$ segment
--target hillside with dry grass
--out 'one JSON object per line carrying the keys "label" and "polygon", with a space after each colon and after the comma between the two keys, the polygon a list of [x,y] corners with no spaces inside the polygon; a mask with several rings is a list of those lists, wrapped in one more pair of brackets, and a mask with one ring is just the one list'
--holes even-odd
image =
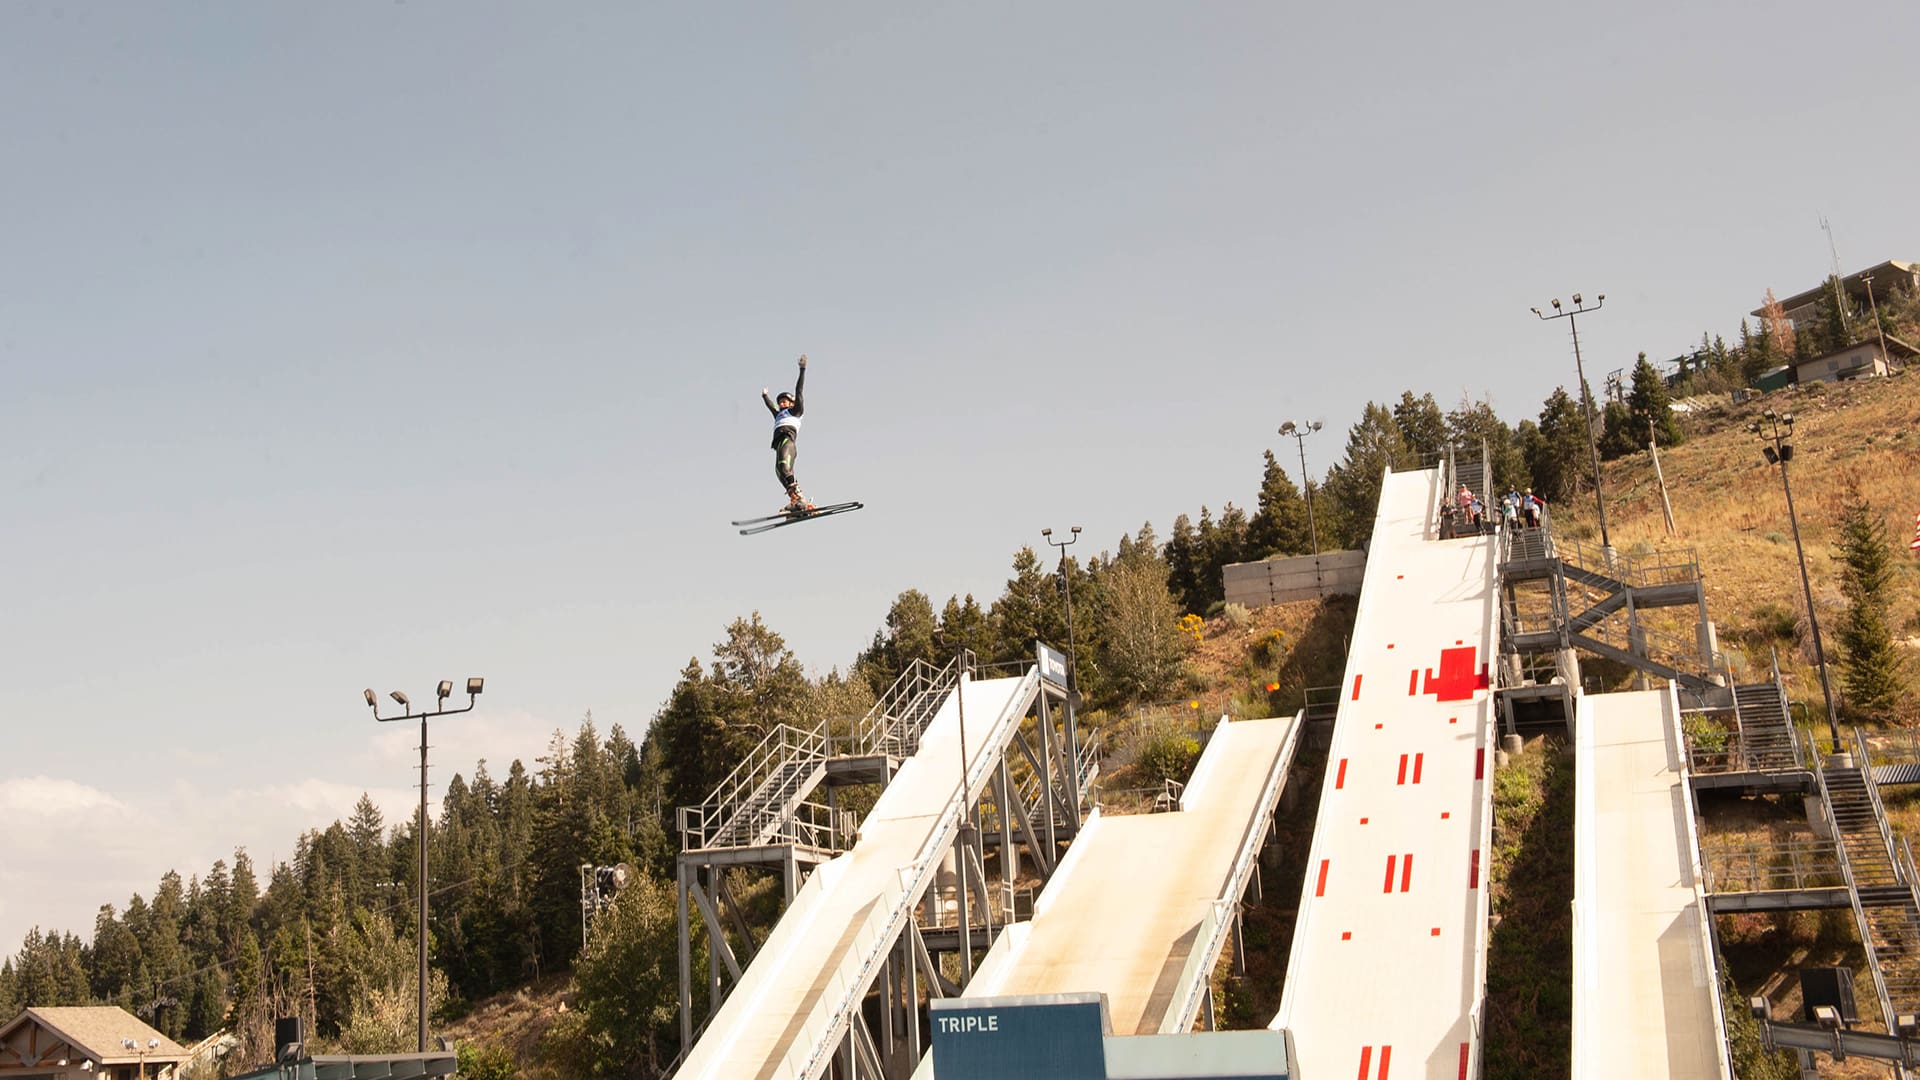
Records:
{"label": "hillside with dry grass", "polygon": [[[1819,622],[1831,660],[1835,627],[1846,604],[1839,589],[1838,524],[1851,484],[1888,524],[1889,536],[1902,547],[1893,590],[1892,622],[1910,660],[1920,648],[1920,559],[1905,557],[1920,504],[1920,374],[1780,391],[1739,405],[1725,404],[1688,415],[1684,443],[1660,449],[1660,458],[1679,534],[1666,536],[1653,464],[1645,452],[1603,464],[1612,542],[1622,551],[1651,552],[1686,546],[1698,551],[1710,612],[1738,677],[1765,679],[1772,648],[1778,648],[1790,695],[1821,716],[1823,709],[1779,469],[1763,463],[1760,439],[1745,429],[1767,409],[1795,415],[1791,480]],[[1556,530],[1581,538],[1598,537],[1592,492],[1553,509]],[[1892,720],[1908,726],[1920,721],[1910,670],[1907,694]]]}

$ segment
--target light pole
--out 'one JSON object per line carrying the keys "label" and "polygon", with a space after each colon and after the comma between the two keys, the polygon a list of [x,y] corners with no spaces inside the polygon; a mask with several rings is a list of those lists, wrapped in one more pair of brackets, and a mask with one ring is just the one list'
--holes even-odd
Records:
{"label": "light pole", "polygon": [[1057,542],[1052,540],[1053,531],[1050,527],[1042,529],[1042,536],[1050,546],[1060,550],[1059,572],[1064,588],[1068,629],[1068,689],[1070,694],[1077,691],[1077,658],[1074,641],[1074,624],[1071,594],[1071,575],[1066,562],[1066,548],[1077,542],[1082,528],[1076,525],[1071,527],[1069,540]]}
{"label": "light pole", "polygon": [[[1561,301],[1556,297],[1550,302],[1555,314],[1546,315],[1537,307],[1530,309],[1543,322],[1563,318],[1569,320],[1576,360],[1576,371],[1579,381],[1578,387],[1584,407],[1587,438],[1594,478],[1596,499],[1603,550],[1610,560],[1612,551],[1604,502],[1595,426],[1594,402],[1585,378],[1577,331],[1577,314],[1586,313],[1581,294],[1576,292],[1572,296],[1573,309],[1563,311]],[[1599,294],[1594,311],[1600,310],[1604,305],[1605,294]]]}
{"label": "light pole", "polygon": [[392,691],[390,696],[406,710],[401,717],[380,717],[377,694],[370,688],[364,690],[365,701],[374,711],[376,721],[387,722],[416,718],[420,720],[420,798],[417,827],[418,851],[418,898],[417,923],[418,951],[418,1051],[424,1054],[428,1049],[429,999],[427,926],[428,914],[428,818],[427,801],[428,779],[428,718],[472,711],[478,695],[482,692],[484,680],[478,676],[467,679],[468,706],[458,708],[446,708],[443,703],[452,695],[453,683],[443,679],[437,686],[437,702],[442,706],[436,710],[413,714],[408,696],[399,690]]}
{"label": "light pole", "polygon": [[1795,421],[1792,413],[1780,414],[1769,408],[1762,413],[1762,420],[1748,424],[1748,430],[1759,436],[1764,444],[1763,453],[1768,464],[1778,464],[1786,498],[1807,611],[1815,647],[1816,663],[1826,708],[1831,740],[1831,753],[1843,753],[1837,727],[1837,715],[1830,687],[1821,634],[1814,605],[1788,474],[1788,465],[1794,453],[1790,441]]}
{"label": "light pole", "polygon": [[1318,555],[1317,530],[1314,521],[1312,501],[1312,487],[1308,479],[1304,451],[1304,438],[1322,428],[1322,423],[1318,420],[1298,425],[1293,421],[1285,421],[1278,430],[1279,435],[1295,437],[1299,449],[1302,477],[1302,486],[1305,497],[1309,519],[1310,533],[1314,556]]}

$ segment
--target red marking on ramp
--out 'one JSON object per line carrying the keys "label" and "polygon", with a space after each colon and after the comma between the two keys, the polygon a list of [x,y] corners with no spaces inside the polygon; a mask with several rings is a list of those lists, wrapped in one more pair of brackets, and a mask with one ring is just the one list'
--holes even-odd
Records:
{"label": "red marking on ramp", "polygon": [[1469,886],[1470,890],[1477,889],[1480,865],[1480,850],[1476,848],[1472,851]]}
{"label": "red marking on ramp", "polygon": [[[1324,893],[1330,860],[1323,859],[1320,865],[1317,882],[1315,896],[1320,898]],[[1477,851],[1475,864],[1477,873]]]}
{"label": "red marking on ramp", "polygon": [[1458,1080],[1467,1080],[1469,1063],[1469,1043],[1464,1042],[1460,1044]]}
{"label": "red marking on ramp", "polygon": [[1357,700],[1359,696],[1362,682],[1363,674],[1356,674],[1354,677],[1351,695],[1351,700]]}
{"label": "red marking on ramp", "polygon": [[1371,1046],[1362,1047],[1357,1080],[1371,1080],[1368,1075],[1371,1063],[1372,1050]]}
{"label": "red marking on ramp", "polygon": [[1414,758],[1412,783],[1417,784],[1421,783],[1421,777],[1424,753],[1417,753]]}
{"label": "red marking on ramp", "polygon": [[1476,762],[1475,781],[1484,780],[1485,752],[1485,747],[1476,749]]}
{"label": "red marking on ramp", "polygon": [[1410,679],[1408,692],[1409,696],[1414,696],[1418,694],[1419,679],[1420,675],[1419,669],[1415,668],[1410,673]]}
{"label": "red marking on ramp", "polygon": [[1348,758],[1341,758],[1339,764],[1336,779],[1336,790],[1343,788],[1348,762]]}
{"label": "red marking on ramp", "polygon": [[1359,824],[1364,825],[1368,824],[1370,819],[1367,817],[1361,817],[1359,820]]}
{"label": "red marking on ramp", "polygon": [[1440,816],[1442,820],[1446,820],[1450,818],[1450,812],[1443,811]]}
{"label": "red marking on ramp", "polygon": [[1408,755],[1402,754],[1399,761],[1399,769],[1397,781],[1397,785],[1403,785],[1406,783],[1408,762]]}
{"label": "red marking on ramp", "polygon": [[1403,863],[1401,885],[1401,892],[1410,892],[1410,879],[1413,860],[1413,853],[1407,853],[1404,858]]}
{"label": "red marking on ramp", "polygon": [[1388,1080],[1391,1052],[1391,1045],[1382,1045],[1380,1055],[1380,1067],[1377,1076],[1377,1080]]}
{"label": "red marking on ramp", "polygon": [[1395,645],[1392,643],[1388,643],[1385,647],[1389,650],[1395,649]]}
{"label": "red marking on ramp", "polygon": [[1392,893],[1398,856],[1389,854],[1387,858],[1383,893]]}
{"label": "red marking on ramp", "polygon": [[1344,931],[1341,936],[1341,940],[1346,941],[1351,939],[1352,935],[1352,931]]}
{"label": "red marking on ramp", "polygon": [[1433,927],[1430,932],[1430,936],[1437,937],[1441,935],[1441,927]]}
{"label": "red marking on ramp", "polygon": [[1439,702],[1470,700],[1476,690],[1488,688],[1484,664],[1477,672],[1475,668],[1476,650],[1472,647],[1442,649],[1437,674],[1434,669],[1428,668],[1425,687],[1426,692],[1434,694]]}

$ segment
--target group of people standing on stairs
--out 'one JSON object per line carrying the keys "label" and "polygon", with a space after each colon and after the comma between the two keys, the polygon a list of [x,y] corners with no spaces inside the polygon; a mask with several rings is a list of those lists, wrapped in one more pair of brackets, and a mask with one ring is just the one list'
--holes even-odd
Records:
{"label": "group of people standing on stairs", "polygon": [[[1510,528],[1520,527],[1539,528],[1544,519],[1546,503],[1529,487],[1523,493],[1511,487],[1498,506],[1503,527]],[[1484,502],[1463,482],[1455,497],[1461,520],[1469,527],[1476,531],[1484,530],[1490,524]]]}

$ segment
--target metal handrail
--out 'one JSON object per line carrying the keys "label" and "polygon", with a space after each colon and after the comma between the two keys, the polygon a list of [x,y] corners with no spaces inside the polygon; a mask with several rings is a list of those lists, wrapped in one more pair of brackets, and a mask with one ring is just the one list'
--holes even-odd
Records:
{"label": "metal handrail", "polygon": [[1701,848],[1703,877],[1706,891],[1712,893],[1777,891],[1846,884],[1836,851],[1837,843],[1810,837],[1775,843],[1753,843],[1735,846],[1704,843]]}
{"label": "metal handrail", "polygon": [[828,755],[829,739],[824,725],[810,732],[783,723],[775,726],[704,802],[697,806],[678,808],[677,818],[683,850],[702,847],[726,829],[731,820],[766,791],[768,785],[777,775],[792,775],[787,766],[798,764],[802,769],[825,762]]}
{"label": "metal handrail", "polygon": [[[1821,813],[1833,838],[1841,869],[1848,886],[1848,899],[1860,932],[1861,943],[1875,987],[1877,998],[1885,1015],[1892,1016],[1892,1005],[1877,952],[1872,942],[1870,926],[1862,904],[1851,861],[1842,838],[1842,832],[1832,810],[1831,796],[1826,783],[1825,772],[1820,763],[1818,747],[1811,734],[1807,735],[1813,772],[1820,797]],[[1870,773],[1867,779],[1871,787]]]}
{"label": "metal handrail", "polygon": [[[1855,765],[1860,770],[1873,807],[1877,826],[1890,859],[1894,864],[1896,875],[1901,871],[1896,857],[1897,847],[1879,790],[1879,784],[1873,779],[1870,752],[1861,729],[1855,725],[1852,729],[1855,752]],[[1911,885],[1913,879],[1906,879]]]}

